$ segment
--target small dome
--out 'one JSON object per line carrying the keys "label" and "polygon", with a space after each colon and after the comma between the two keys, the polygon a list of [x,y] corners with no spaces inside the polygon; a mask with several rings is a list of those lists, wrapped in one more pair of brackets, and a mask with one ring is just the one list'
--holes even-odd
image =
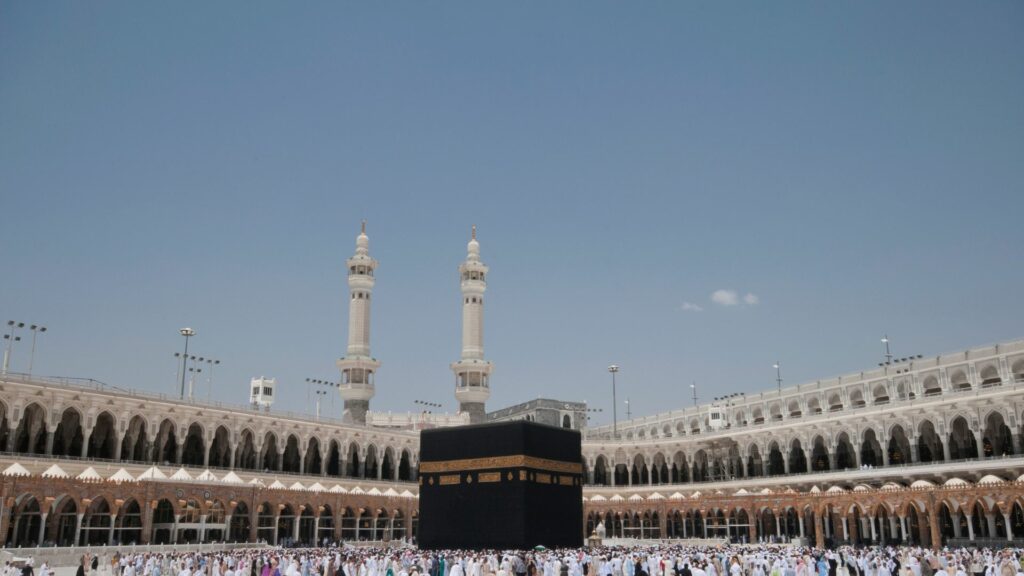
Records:
{"label": "small dome", "polygon": [[820,493],[821,491],[819,487],[815,485],[813,485],[809,492],[813,494]]}
{"label": "small dome", "polygon": [[633,502],[638,502],[643,501],[643,498],[638,494],[632,494],[628,499],[628,501]]}
{"label": "small dome", "polygon": [[826,492],[826,494],[839,494],[844,493],[847,491],[842,488],[843,487],[837,486],[831,486]]}
{"label": "small dome", "polygon": [[944,483],[944,486],[966,486],[970,484],[964,480],[960,478],[951,478]]}
{"label": "small dome", "polygon": [[898,483],[894,482],[888,482],[882,486],[882,490],[899,490],[904,488],[904,486]]}
{"label": "small dome", "polygon": [[771,489],[767,488],[765,488],[760,491],[760,494],[766,495],[771,494],[773,493]]}
{"label": "small dome", "polygon": [[742,488],[741,488],[736,492],[733,494],[737,496],[746,495],[750,493],[746,490],[747,489]]}
{"label": "small dome", "polygon": [[934,487],[934,485],[931,481],[923,480],[918,480],[912,483],[910,487],[915,489],[920,488],[925,488]]}
{"label": "small dome", "polygon": [[871,489],[867,486],[862,484],[859,484],[853,488],[854,493],[855,492],[869,492],[870,490]]}
{"label": "small dome", "polygon": [[986,475],[979,480],[977,484],[980,485],[987,485],[1003,483],[1004,481],[1003,479],[994,475]]}

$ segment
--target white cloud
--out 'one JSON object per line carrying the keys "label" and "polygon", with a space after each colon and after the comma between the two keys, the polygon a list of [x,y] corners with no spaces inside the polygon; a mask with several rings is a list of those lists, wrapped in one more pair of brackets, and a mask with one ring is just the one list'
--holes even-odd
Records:
{"label": "white cloud", "polygon": [[689,302],[683,302],[680,308],[682,311],[693,312],[703,312],[704,308],[696,304]]}
{"label": "white cloud", "polygon": [[731,289],[717,289],[711,295],[711,300],[716,304],[723,306],[736,306],[739,302],[739,298],[737,292]]}
{"label": "white cloud", "polygon": [[760,300],[758,296],[752,293],[747,293],[743,299],[746,304],[752,306],[758,304]]}

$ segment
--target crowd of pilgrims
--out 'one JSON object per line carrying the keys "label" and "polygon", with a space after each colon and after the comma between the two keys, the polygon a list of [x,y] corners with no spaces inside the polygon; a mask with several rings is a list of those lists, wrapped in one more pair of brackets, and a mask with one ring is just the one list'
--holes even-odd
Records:
{"label": "crowd of pilgrims", "polygon": [[[759,545],[608,547],[521,551],[421,551],[411,548],[360,548],[342,547],[297,549],[255,548],[209,553],[119,553],[103,558],[83,557],[76,576],[1024,576],[1021,565],[1024,549],[1012,548],[999,549],[949,548],[936,552],[926,548],[904,546],[863,548],[841,547],[830,551],[796,546]],[[54,576],[45,564],[39,568],[40,576]]]}

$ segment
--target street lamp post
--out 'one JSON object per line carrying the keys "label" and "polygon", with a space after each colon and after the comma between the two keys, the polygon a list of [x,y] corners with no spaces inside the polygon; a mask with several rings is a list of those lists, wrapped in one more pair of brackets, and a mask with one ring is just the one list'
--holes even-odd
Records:
{"label": "street lamp post", "polygon": [[186,366],[188,358],[188,347],[189,339],[196,334],[195,330],[189,327],[179,329],[179,333],[185,338],[185,347],[182,356],[181,381],[180,394],[180,398],[184,400],[185,390]]}
{"label": "street lamp post", "polygon": [[626,408],[627,412],[627,421],[631,419],[630,400],[627,398],[625,401]]}
{"label": "street lamp post", "polygon": [[776,370],[776,380],[779,393],[781,394],[781,386],[782,382],[781,373],[781,366],[780,362],[776,361],[773,366]]}
{"label": "street lamp post", "polygon": [[193,365],[189,369],[190,374],[189,381],[189,388],[188,397],[190,401],[194,399],[194,391],[196,379],[202,371],[201,366],[205,359],[202,357],[197,357],[193,355],[188,359],[192,360]]}
{"label": "street lamp post", "polygon": [[210,358],[206,358],[208,376],[207,379],[208,393],[207,397],[208,403],[212,398],[212,383],[213,371],[214,367],[220,364],[220,360]]}
{"label": "street lamp post", "polygon": [[697,405],[698,398],[697,393],[697,389],[695,381],[693,382],[692,382],[690,386],[692,390],[692,398],[694,407],[698,406]]}
{"label": "street lamp post", "polygon": [[32,332],[32,343],[31,347],[30,360],[28,368],[28,375],[31,376],[33,369],[35,349],[36,347],[36,340],[37,334],[43,333],[47,331],[46,327],[33,324],[29,327]]}
{"label": "street lamp post", "polygon": [[2,369],[2,374],[7,374],[9,367],[9,362],[12,350],[13,343],[21,340],[21,336],[15,336],[15,331],[18,329],[24,328],[25,324],[24,322],[18,322],[10,320],[6,323],[10,328],[9,334],[4,334],[4,339],[7,340],[7,345],[4,354]]}
{"label": "street lamp post", "polygon": [[886,365],[891,365],[893,357],[890,350],[890,341],[886,333],[880,341],[885,345],[885,349]]}
{"label": "street lamp post", "polygon": [[611,373],[612,377],[613,407],[613,438],[618,439],[617,426],[617,411],[616,388],[616,375],[619,370],[619,366],[613,364],[608,367],[608,371]]}
{"label": "street lamp post", "polygon": [[[327,388],[336,388],[340,387],[340,383],[325,380],[306,378],[305,380],[307,384],[307,392],[308,392],[310,384],[320,386]],[[315,405],[315,410],[316,418],[318,421],[320,417],[321,397],[327,395],[329,391],[325,389],[318,388],[313,391],[316,396]]]}

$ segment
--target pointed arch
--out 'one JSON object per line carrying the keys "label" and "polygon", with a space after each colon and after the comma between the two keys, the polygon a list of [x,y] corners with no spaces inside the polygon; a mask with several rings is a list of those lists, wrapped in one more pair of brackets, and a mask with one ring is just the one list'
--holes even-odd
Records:
{"label": "pointed arch", "polygon": [[34,402],[27,405],[22,411],[22,415],[15,433],[15,452],[25,454],[46,454],[46,413],[42,406]]}
{"label": "pointed arch", "polygon": [[144,462],[148,459],[148,423],[145,417],[137,414],[130,418],[121,445],[121,461]]}
{"label": "pointed arch", "polygon": [[255,444],[255,436],[251,429],[245,428],[241,432],[235,453],[235,466],[240,469],[247,470],[257,470],[259,455],[257,452]]}
{"label": "pointed arch", "polygon": [[84,441],[82,425],[82,415],[76,407],[68,407],[63,412],[53,436],[52,452],[53,456],[67,456],[78,457],[82,455],[82,448]]}
{"label": "pointed arch", "polygon": [[88,454],[89,458],[111,460],[114,458],[115,448],[117,440],[116,425],[116,421],[112,414],[106,410],[97,415],[94,425],[88,440]]}

